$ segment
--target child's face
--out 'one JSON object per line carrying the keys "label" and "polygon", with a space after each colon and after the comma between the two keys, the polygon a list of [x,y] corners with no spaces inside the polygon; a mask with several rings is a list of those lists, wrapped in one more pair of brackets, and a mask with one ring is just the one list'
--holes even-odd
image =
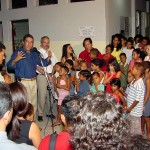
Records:
{"label": "child's face", "polygon": [[131,73],[130,71],[128,74],[128,79],[127,77],[128,83],[131,83],[134,79],[134,77]]}
{"label": "child's face", "polygon": [[124,63],[126,62],[126,57],[123,55],[121,55],[120,58],[121,62]]}
{"label": "child's face", "polygon": [[81,65],[81,70],[87,70],[88,67],[87,66],[86,62],[82,62]]}
{"label": "child's face", "polygon": [[106,50],[106,54],[111,54],[112,51],[110,47],[107,47]]}
{"label": "child's face", "polygon": [[121,44],[124,46],[126,44],[126,40],[122,39],[121,40]]}
{"label": "child's face", "polygon": [[61,67],[60,66],[56,64],[55,67],[55,71],[58,72],[60,71]]}
{"label": "child's face", "polygon": [[65,65],[69,68],[67,69],[71,70],[72,66],[68,63],[65,63]]}
{"label": "child's face", "polygon": [[96,71],[98,67],[92,63],[91,64],[91,69],[94,71]]}
{"label": "child's face", "polygon": [[61,68],[59,72],[60,77],[62,75],[66,75],[67,73],[65,69],[63,68]]}
{"label": "child's face", "polygon": [[138,54],[135,52],[132,53],[132,58],[135,60],[139,59],[139,54]]}
{"label": "child's face", "polygon": [[132,70],[131,71],[132,75],[134,76],[138,74],[138,71],[135,66],[134,66]]}
{"label": "child's face", "polygon": [[127,46],[126,44],[127,49],[132,49],[132,45],[133,46],[131,42],[127,42]]}
{"label": "child's face", "polygon": [[92,76],[94,84],[100,84],[100,77],[97,75],[93,75],[93,78]]}
{"label": "child's face", "polygon": [[73,50],[71,46],[72,45],[68,45],[67,49],[67,53],[72,54],[73,52]]}
{"label": "child's face", "polygon": [[140,38],[137,37],[135,40],[136,45],[138,43]]}
{"label": "child's face", "polygon": [[91,53],[90,54],[90,58],[93,59],[97,58],[97,56],[95,54]]}
{"label": "child's face", "polygon": [[150,55],[150,45],[147,45],[146,50],[146,51],[149,57]]}
{"label": "child's face", "polygon": [[111,89],[114,93],[114,91],[118,90],[118,86],[113,84],[111,85]]}
{"label": "child's face", "polygon": [[114,66],[111,64],[109,64],[109,67],[110,71],[115,71]]}
{"label": "child's face", "polygon": [[86,78],[82,75],[79,73],[79,80],[84,81],[82,80],[86,80]]}

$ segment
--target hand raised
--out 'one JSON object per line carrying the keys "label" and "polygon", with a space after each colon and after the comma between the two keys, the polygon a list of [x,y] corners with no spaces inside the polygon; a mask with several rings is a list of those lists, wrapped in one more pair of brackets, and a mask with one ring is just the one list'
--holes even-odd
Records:
{"label": "hand raised", "polygon": [[16,62],[21,60],[22,59],[26,58],[24,53],[22,51],[18,51],[18,53],[15,59]]}

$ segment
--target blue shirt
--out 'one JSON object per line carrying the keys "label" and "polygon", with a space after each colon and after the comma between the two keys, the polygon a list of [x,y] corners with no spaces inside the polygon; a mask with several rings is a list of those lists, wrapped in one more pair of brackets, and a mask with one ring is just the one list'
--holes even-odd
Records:
{"label": "blue shirt", "polygon": [[[7,68],[15,71],[15,74],[16,78],[30,78],[28,79],[36,77],[36,67],[37,65],[41,66],[40,58],[39,57],[37,53],[32,51],[32,49],[29,54],[22,48],[18,49],[20,50],[15,50],[7,64]],[[22,59],[19,61],[14,65],[12,65],[12,62],[16,57],[18,53],[18,51],[22,51],[25,55],[26,58]],[[50,64],[52,63],[50,62],[48,62],[46,58],[44,61],[43,57],[42,59],[44,66],[46,66]]]}
{"label": "blue shirt", "polygon": [[80,81],[79,86],[79,93],[78,91],[77,95],[82,96],[87,94],[90,90],[90,85],[88,81],[86,80],[82,81]]}
{"label": "blue shirt", "polygon": [[[101,83],[100,83],[97,88],[98,88],[98,91],[104,91],[105,88],[103,84]],[[96,88],[94,84],[93,83],[90,88],[90,90],[94,93],[98,92],[96,90]]]}

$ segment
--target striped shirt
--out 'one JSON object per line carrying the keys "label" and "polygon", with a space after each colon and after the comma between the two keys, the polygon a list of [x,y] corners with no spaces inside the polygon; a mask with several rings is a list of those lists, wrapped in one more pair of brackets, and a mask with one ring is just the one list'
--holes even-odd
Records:
{"label": "striped shirt", "polygon": [[127,106],[128,108],[132,105],[134,101],[139,101],[139,103],[131,110],[130,114],[133,116],[137,117],[141,117],[143,112],[143,104],[144,100],[145,86],[142,78],[140,78],[140,79],[134,82],[133,80],[130,85],[130,89],[128,94],[127,97]]}

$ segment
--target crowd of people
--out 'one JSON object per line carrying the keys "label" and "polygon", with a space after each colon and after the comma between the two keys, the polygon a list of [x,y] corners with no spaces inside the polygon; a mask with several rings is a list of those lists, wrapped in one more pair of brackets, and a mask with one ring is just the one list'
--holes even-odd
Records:
{"label": "crowd of people", "polygon": [[[62,56],[59,62],[53,51],[50,50],[50,39],[46,36],[42,36],[40,43],[40,50],[33,49],[34,39],[32,35],[28,34],[23,37],[23,46],[17,50],[15,50],[7,64],[7,70],[15,70],[15,82],[12,81],[4,65],[5,53],[6,47],[0,43],[0,63],[1,68],[0,81],[5,83],[1,83],[0,92],[2,89],[1,95],[10,93],[9,98],[0,99],[0,101],[6,101],[0,108],[0,122],[5,125],[0,132],[0,138],[4,136],[7,130],[8,137],[11,141],[7,140],[7,142],[13,141],[12,145],[18,144],[23,147],[21,143],[25,143],[31,145],[40,150],[47,150],[49,147],[50,135],[46,136],[43,140],[40,133],[40,129],[34,119],[37,118],[41,123],[45,112],[47,117],[56,118],[56,122],[51,125],[54,127],[63,124],[65,127],[65,131],[58,134],[56,144],[56,149],[62,149],[66,150],[77,149],[88,149],[86,150],[97,149],[103,150],[112,149],[126,150],[133,149],[148,150],[150,143],[149,139],[150,137],[150,39],[137,34],[134,38],[130,37],[128,39],[122,35],[118,34],[113,35],[111,44],[107,45],[103,55],[96,47],[95,49],[91,38],[84,38],[83,45],[84,49],[77,57],[70,43],[62,45]],[[50,99],[52,102],[57,98],[57,119],[55,114],[50,113],[54,108],[50,106]],[[3,121],[10,110],[10,106],[4,106],[8,104],[8,99],[13,111],[13,118],[11,113],[6,125]],[[46,89],[50,83],[50,91]]]}

